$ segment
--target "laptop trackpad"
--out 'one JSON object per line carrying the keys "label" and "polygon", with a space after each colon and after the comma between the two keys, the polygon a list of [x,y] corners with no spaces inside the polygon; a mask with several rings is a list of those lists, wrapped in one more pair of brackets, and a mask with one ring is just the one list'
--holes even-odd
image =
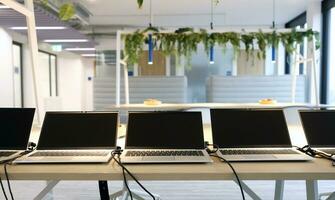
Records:
{"label": "laptop trackpad", "polygon": [[142,157],[142,161],[174,161],[175,159],[175,157],[171,156],[165,156],[163,157],[157,156],[153,157]]}
{"label": "laptop trackpad", "polygon": [[261,159],[259,160],[266,159],[276,159],[277,157],[273,155],[263,154],[261,155],[243,155],[244,158],[249,159]]}

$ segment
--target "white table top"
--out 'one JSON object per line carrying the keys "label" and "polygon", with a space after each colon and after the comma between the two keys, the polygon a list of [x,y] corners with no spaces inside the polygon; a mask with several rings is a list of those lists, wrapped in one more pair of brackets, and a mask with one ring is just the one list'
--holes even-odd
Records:
{"label": "white table top", "polygon": [[113,111],[129,111],[127,110],[136,111],[149,111],[170,110],[185,110],[189,109],[206,108],[275,108],[298,107],[313,107],[313,105],[311,104],[301,104],[283,103],[270,104],[248,103],[198,103],[178,104],[163,103],[159,105],[132,104],[121,104],[120,106],[112,105],[107,107],[106,110]]}
{"label": "white table top", "polygon": [[[7,168],[11,180],[122,180],[122,172],[120,167],[113,160],[108,164],[25,164],[9,165]],[[246,180],[335,180],[335,170],[330,161],[320,159],[316,159],[308,162],[258,162],[232,163],[241,179]],[[217,159],[213,158],[214,162],[209,164],[128,164],[127,167],[135,176],[141,180],[231,180],[235,177],[227,164],[223,163]],[[0,166],[0,173],[2,178],[4,178],[3,166]]]}

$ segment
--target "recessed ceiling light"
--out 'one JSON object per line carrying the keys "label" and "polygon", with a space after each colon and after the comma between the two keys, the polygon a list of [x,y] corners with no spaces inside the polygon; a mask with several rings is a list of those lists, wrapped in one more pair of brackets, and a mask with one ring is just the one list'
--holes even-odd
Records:
{"label": "recessed ceiling light", "polygon": [[7,9],[11,7],[4,5],[0,5],[0,9]]}
{"label": "recessed ceiling light", "polygon": [[[60,30],[67,29],[67,27],[61,26],[42,26],[40,27],[36,27],[36,30]],[[16,30],[26,30],[29,28],[25,27],[12,27],[9,29]]]}
{"label": "recessed ceiling light", "polygon": [[44,41],[44,42],[51,43],[78,43],[83,42],[87,42],[90,40],[84,39],[47,39],[45,40]]}
{"label": "recessed ceiling light", "polygon": [[96,57],[96,54],[81,54],[81,56],[86,57]]}
{"label": "recessed ceiling light", "polygon": [[93,48],[67,48],[64,50],[71,51],[94,51],[97,49]]}

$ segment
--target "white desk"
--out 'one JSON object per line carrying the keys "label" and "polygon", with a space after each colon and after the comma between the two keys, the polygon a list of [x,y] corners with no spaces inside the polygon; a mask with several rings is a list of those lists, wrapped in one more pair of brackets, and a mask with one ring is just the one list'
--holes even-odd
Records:
{"label": "white desk", "polygon": [[296,107],[313,107],[313,105],[311,104],[297,104],[287,103],[267,104],[269,105],[264,104],[254,103],[199,103],[177,104],[170,104],[162,103],[164,104],[154,106],[142,104],[121,104],[120,106],[112,105],[105,108],[105,110],[112,111],[160,111],[179,110],[183,110],[201,108],[275,108]]}
{"label": "white desk", "polygon": [[[242,180],[277,180],[276,185],[276,199],[282,199],[283,195],[284,180],[306,180],[307,195],[308,199],[314,199],[318,196],[317,187],[317,180],[335,180],[335,169],[329,161],[317,159],[310,162],[265,162],[233,163],[235,169]],[[10,165],[7,169],[11,180],[44,180],[51,181],[46,189],[50,190],[59,180],[103,180],[99,182],[103,185],[108,180],[123,180],[121,168],[113,161],[108,164],[32,164]],[[214,163],[210,164],[140,164],[126,165],[129,170],[140,180],[234,180],[234,175],[227,165],[214,158]],[[255,199],[260,199],[251,189],[244,185],[245,191]],[[0,165],[0,170],[1,178],[4,179],[4,174],[3,167]]]}

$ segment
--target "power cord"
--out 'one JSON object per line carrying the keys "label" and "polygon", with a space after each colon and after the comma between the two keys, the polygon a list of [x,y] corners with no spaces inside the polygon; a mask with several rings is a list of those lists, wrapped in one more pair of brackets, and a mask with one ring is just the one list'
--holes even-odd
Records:
{"label": "power cord", "polygon": [[11,198],[13,200],[14,200],[13,194],[12,191],[11,186],[8,175],[7,167],[7,163],[5,163],[4,166],[5,175],[7,183],[7,184]]}
{"label": "power cord", "polygon": [[[137,179],[118,159],[116,159],[115,156],[116,155],[120,156],[122,152],[121,147],[117,147],[116,150],[115,149],[112,153],[112,156],[113,154],[112,159],[123,169],[121,170],[125,170],[130,177],[145,191],[148,195],[152,197],[153,200],[156,200],[153,194],[146,189]],[[127,188],[128,191],[130,191],[130,189]],[[128,193],[132,194],[131,193],[131,192]]]}
{"label": "power cord", "polygon": [[[8,164],[12,164],[12,162],[16,159],[21,157],[29,153],[35,149],[36,145],[35,143],[29,141],[27,150],[12,158],[2,161],[0,164],[4,164],[4,170],[7,184],[11,199],[14,200],[14,196],[12,190],[9,178],[7,167]],[[8,198],[2,182],[1,177],[0,179],[1,187],[4,194],[6,200],[8,200]]]}
{"label": "power cord", "polygon": [[1,177],[0,178],[0,183],[3,194],[5,198],[5,200],[9,200],[8,199],[6,192],[4,188],[4,185],[3,185]]}
{"label": "power cord", "polygon": [[[129,186],[128,183],[127,178],[125,173],[125,169],[123,168],[122,168],[123,177],[124,181],[124,185],[126,186],[128,192],[131,199],[132,200],[133,200],[133,196]],[[119,162],[121,163],[121,161],[120,154],[116,154],[118,155]]]}
{"label": "power cord", "polygon": [[[241,194],[243,200],[245,200],[245,196],[243,188],[239,177],[236,171],[230,162],[224,158],[215,154],[219,149],[219,146],[214,144],[208,144],[208,142],[205,142],[206,150],[210,156],[218,158],[222,160],[226,163],[227,163],[229,167],[230,167],[234,174],[239,186]],[[215,148],[211,149],[209,148],[209,146],[213,146]]]}
{"label": "power cord", "polygon": [[312,157],[323,158],[334,162],[335,161],[334,156],[333,154],[329,154],[319,150],[316,150],[312,148],[308,145],[305,146],[301,148],[296,146],[293,146],[297,148],[297,150],[298,150]]}

